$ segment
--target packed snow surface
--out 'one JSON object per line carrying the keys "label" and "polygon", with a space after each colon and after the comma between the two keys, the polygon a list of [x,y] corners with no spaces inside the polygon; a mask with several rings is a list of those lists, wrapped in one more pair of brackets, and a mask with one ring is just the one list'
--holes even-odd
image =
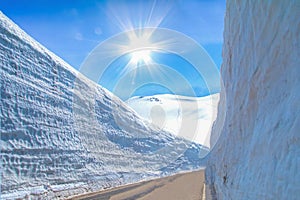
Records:
{"label": "packed snow surface", "polygon": [[163,95],[143,96],[133,97],[126,101],[127,104],[136,111],[139,115],[148,120],[148,121],[161,129],[164,129],[176,135],[203,145],[210,148],[210,134],[212,125],[217,115],[217,107],[219,99],[219,94],[216,94],[204,97],[190,97],[167,94]]}
{"label": "packed snow surface", "polygon": [[[209,162],[206,172],[207,183],[210,184],[210,190],[218,200],[255,200],[259,199],[270,200],[276,199],[281,200],[285,199],[296,200],[300,197],[300,117],[300,69],[299,65],[300,51],[300,1],[296,0],[286,1],[238,1],[228,0],[225,19],[223,58],[224,62],[221,68],[222,78],[225,84],[221,91],[218,116],[212,130],[212,137],[220,136],[218,142],[209,155]],[[226,115],[224,126],[219,117]],[[226,94],[226,105],[224,102]]]}
{"label": "packed snow surface", "polygon": [[111,187],[134,182],[144,179],[172,174],[179,171],[197,169],[201,167],[203,163],[199,158],[200,154],[207,150],[200,145],[193,143],[152,126],[141,118],[130,108],[118,98],[100,86],[86,78],[30,37],[0,12],[0,29],[1,121],[1,199],[27,198],[32,199],[45,199],[62,198],[72,195]]}

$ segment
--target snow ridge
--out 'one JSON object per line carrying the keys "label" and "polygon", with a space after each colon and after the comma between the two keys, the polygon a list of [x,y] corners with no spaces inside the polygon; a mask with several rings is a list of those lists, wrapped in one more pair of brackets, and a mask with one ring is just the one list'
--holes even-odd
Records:
{"label": "snow ridge", "polygon": [[167,132],[157,129],[144,121],[123,102],[105,89],[83,76],[59,58],[35,41],[5,16],[0,12],[0,34],[1,112],[1,199],[13,199],[17,198],[44,199],[62,198],[77,194],[134,182],[159,176],[172,174],[178,171],[198,169],[204,164],[199,158],[199,154],[206,150],[202,146],[174,136]]}
{"label": "snow ridge", "polygon": [[219,98],[219,94],[216,94],[203,97],[191,97],[177,95],[165,94],[160,95],[137,97],[133,97],[125,102],[136,111],[139,115],[160,128],[167,130],[177,136],[180,136],[200,144],[209,148],[210,147],[209,138],[210,140],[211,127],[217,115],[217,109]]}

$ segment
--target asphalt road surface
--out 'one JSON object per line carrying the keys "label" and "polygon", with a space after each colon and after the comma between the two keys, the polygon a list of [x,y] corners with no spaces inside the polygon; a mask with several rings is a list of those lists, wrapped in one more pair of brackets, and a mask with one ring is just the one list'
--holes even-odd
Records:
{"label": "asphalt road surface", "polygon": [[205,198],[203,194],[204,188],[204,170],[200,170],[200,171],[184,173],[162,178],[137,183],[101,191],[79,195],[69,199],[76,200],[204,200]]}

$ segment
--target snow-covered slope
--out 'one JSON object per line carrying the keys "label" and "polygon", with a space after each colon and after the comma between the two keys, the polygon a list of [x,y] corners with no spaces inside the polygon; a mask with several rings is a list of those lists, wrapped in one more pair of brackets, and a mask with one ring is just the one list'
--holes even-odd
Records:
{"label": "snow-covered slope", "polygon": [[33,199],[37,198],[44,199],[62,198],[71,195],[133,182],[143,179],[173,173],[177,171],[199,168],[202,164],[199,155],[202,151],[201,146],[180,138],[151,126],[141,119],[124,103],[108,91],[84,77],[63,61],[31,38],[0,12],[0,25],[1,123],[1,199],[28,198]]}
{"label": "snow-covered slope", "polygon": [[141,116],[146,119],[151,123],[162,129],[164,129],[174,134],[208,147],[210,146],[209,142],[211,127],[217,115],[217,107],[219,99],[219,94],[203,97],[189,97],[167,94],[159,95],[140,97],[133,97],[125,102]]}
{"label": "snow-covered slope", "polygon": [[[300,1],[296,0],[286,1],[238,1],[228,0],[225,21],[222,75],[225,85],[220,94],[220,106],[217,119],[212,132],[214,136],[222,134],[215,147],[209,155],[209,165],[206,170],[207,181],[210,185],[211,192],[215,191],[218,200],[245,200],[255,200],[259,199],[270,200],[276,199],[281,200],[285,199],[294,200],[299,199],[300,195],[300,103],[300,69],[299,65],[300,51]],[[222,112],[226,114],[224,128],[220,123],[219,116]],[[226,93],[226,104],[224,104],[224,97]]]}

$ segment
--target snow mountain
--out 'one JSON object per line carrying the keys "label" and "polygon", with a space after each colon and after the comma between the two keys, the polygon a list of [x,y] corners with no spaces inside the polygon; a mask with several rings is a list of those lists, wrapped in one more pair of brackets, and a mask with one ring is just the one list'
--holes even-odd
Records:
{"label": "snow mountain", "polygon": [[141,118],[121,100],[105,89],[86,78],[61,59],[52,53],[29,36],[0,12],[0,34],[1,112],[1,199],[14,199],[19,198],[42,199],[64,198],[73,195],[107,188],[160,176],[172,174],[179,171],[198,169],[205,163],[200,159],[202,153],[208,151],[205,147],[182,138],[176,137],[168,132],[153,126]]}
{"label": "snow mountain", "polygon": [[217,114],[217,109],[219,98],[219,94],[215,94],[203,97],[191,97],[168,94],[164,94],[162,95],[132,97],[125,102],[140,115],[151,123],[162,129],[166,130],[177,136],[183,137],[189,140],[193,141],[209,148],[210,146],[210,134],[212,125],[216,118]]}

